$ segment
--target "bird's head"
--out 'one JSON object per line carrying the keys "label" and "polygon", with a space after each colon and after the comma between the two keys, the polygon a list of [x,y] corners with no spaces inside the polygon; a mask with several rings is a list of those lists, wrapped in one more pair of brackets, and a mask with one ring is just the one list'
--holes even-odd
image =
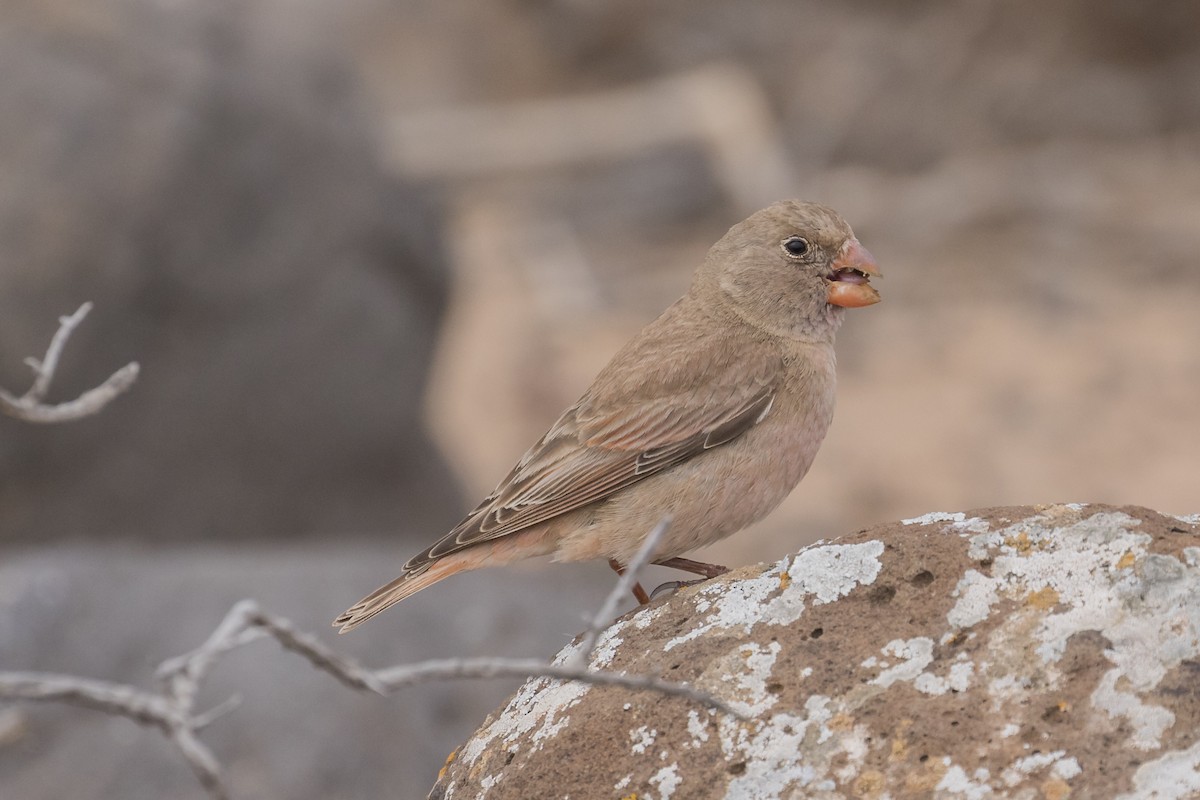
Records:
{"label": "bird's head", "polygon": [[843,308],[861,307],[879,302],[880,296],[868,279],[882,275],[872,255],[859,243],[849,225],[833,210],[814,203],[791,200],[778,202],[732,227],[711,249],[697,279],[699,286],[719,294],[718,302],[728,306],[749,323],[774,334],[804,340],[827,340],[840,324]]}

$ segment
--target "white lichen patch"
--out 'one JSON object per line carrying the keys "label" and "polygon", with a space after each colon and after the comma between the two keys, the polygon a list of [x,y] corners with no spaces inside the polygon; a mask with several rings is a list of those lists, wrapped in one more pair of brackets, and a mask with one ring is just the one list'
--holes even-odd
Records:
{"label": "white lichen patch", "polygon": [[1092,704],[1104,710],[1110,717],[1127,719],[1133,729],[1130,744],[1138,750],[1151,750],[1159,747],[1162,734],[1174,724],[1176,715],[1161,706],[1146,704],[1137,694],[1117,689],[1118,683],[1124,675],[1118,667],[1105,673],[1091,697]]}
{"label": "white lichen patch", "polygon": [[844,783],[853,783],[856,776],[860,775],[870,751],[871,732],[868,726],[861,724],[856,724],[848,731],[843,731],[837,740],[842,753],[843,764],[835,769],[834,775]]}
{"label": "white lichen patch", "polygon": [[949,691],[963,692],[970,688],[975,666],[964,654],[960,655],[943,676],[926,670],[934,661],[934,641],[927,637],[915,637],[908,640],[891,640],[881,650],[883,655],[900,661],[896,664],[873,655],[861,662],[860,666],[866,669],[879,668],[879,674],[867,683],[886,689],[898,681],[911,682],[918,691],[931,695],[942,695]]}
{"label": "white lichen patch", "polygon": [[936,696],[945,694],[950,691],[957,692],[963,692],[969,690],[974,670],[974,663],[965,660],[952,664],[947,675],[942,676],[927,672],[920,674],[913,682],[914,688],[923,693]]}
{"label": "white lichen patch", "polygon": [[[1046,662],[1059,659],[1069,637],[1078,631],[1100,629],[1105,622],[1115,621],[1121,614],[1122,602],[1117,589],[1120,581],[1133,581],[1132,576],[1123,576],[1110,569],[1129,553],[1135,558],[1143,555],[1151,537],[1128,530],[1140,522],[1123,514],[1100,514],[1057,530],[1042,525],[1039,518],[1029,519],[1005,529],[972,537],[972,548],[983,548],[992,559],[991,574],[967,573],[959,600],[946,618],[953,624],[977,623],[987,618],[996,596],[1023,603],[1022,612],[1038,614],[1043,619],[1038,652]],[[1066,609],[1052,614],[1051,608],[1061,606]]]}
{"label": "white lichen patch", "polygon": [[972,627],[988,617],[994,604],[998,601],[997,582],[973,569],[969,569],[958,582],[953,594],[958,600],[947,616],[947,620],[951,626],[957,629]]}
{"label": "white lichen patch", "polygon": [[682,781],[675,763],[662,768],[649,778],[649,782],[655,786],[660,794],[657,800],[669,800]]}
{"label": "white lichen patch", "polygon": [[961,522],[965,521],[965,514],[962,512],[930,512],[918,517],[900,520],[905,525],[928,525],[940,522]]}
{"label": "white lichen patch", "polygon": [[651,729],[644,725],[635,730],[630,731],[629,735],[632,743],[631,752],[635,754],[640,754],[645,753],[648,748],[654,744],[658,735],[658,731]]}
{"label": "white lichen patch", "polygon": [[514,745],[520,740],[533,744],[535,750],[540,748],[540,742],[557,734],[568,723],[569,717],[564,713],[590,691],[588,685],[577,682],[561,682],[544,679],[530,680],[520,688],[502,713],[475,734],[462,749],[459,760],[472,766],[484,752],[493,747],[515,751]]}
{"label": "white lichen patch", "polygon": [[[685,633],[668,641],[664,646],[665,652],[693,640],[708,635],[714,631],[737,629],[747,633],[754,624],[762,621],[763,608],[772,595],[780,591],[781,577],[785,568],[784,562],[779,562],[762,575],[728,584],[717,583],[702,587],[696,594],[696,610],[707,615]],[[780,620],[780,624],[789,624],[799,617],[802,606],[793,619]]]}
{"label": "white lichen patch", "polygon": [[889,642],[882,648],[882,653],[902,660],[900,663],[880,672],[878,676],[870,681],[871,684],[886,688],[898,681],[915,681],[933,660],[933,641],[926,637],[916,637],[909,640],[896,639]]}
{"label": "white lichen patch", "polygon": [[[589,665],[595,669],[603,669],[610,666],[625,639],[629,628],[644,629],[653,623],[663,612],[666,605],[641,609],[628,619],[612,625],[603,631],[597,639],[589,658]],[[561,666],[575,658],[580,650],[581,642],[574,642],[561,649],[552,662]]]}
{"label": "white lichen patch", "polygon": [[1200,513],[1195,514],[1185,515],[1177,515],[1174,517],[1185,524],[1196,525],[1200,525]]}
{"label": "white lichen patch", "polygon": [[[810,792],[831,791],[836,787],[831,775],[832,758],[841,751],[826,723],[833,717],[829,697],[813,695],[805,703],[805,716],[790,714],[776,714],[765,720],[747,723],[723,716],[719,726],[721,746],[727,763],[744,763],[745,770],[730,782],[725,792],[726,797],[748,800],[773,800],[806,787]],[[797,758],[797,753],[805,753],[805,758]]]}
{"label": "white lichen patch", "polygon": [[[1040,661],[1043,679],[1055,682],[1061,678],[1054,666],[1062,657],[1070,638],[1077,633],[1097,631],[1112,645],[1105,655],[1115,665],[1093,692],[1090,702],[1114,719],[1126,719],[1131,730],[1130,745],[1143,750],[1160,746],[1162,734],[1175,722],[1172,712],[1142,698],[1142,694],[1154,688],[1168,671],[1183,660],[1200,655],[1200,565],[1147,551],[1152,537],[1136,531],[1141,521],[1120,512],[1102,512],[1066,525],[1060,515],[1040,514],[1007,527],[971,537],[971,557],[991,559],[990,576],[970,569],[957,584],[957,602],[946,617],[952,627],[972,627],[990,619],[1000,598],[1015,604],[990,635],[989,647],[1001,652],[1033,652]],[[1025,690],[1023,680],[994,669],[988,687],[996,702]]]}
{"label": "white lichen patch", "polygon": [[700,714],[697,710],[693,709],[688,712],[687,729],[690,738],[684,744],[685,747],[698,747],[709,740],[708,726],[706,722],[701,721]]}
{"label": "white lichen patch", "polygon": [[[611,626],[603,632],[597,639],[589,660],[590,666],[596,669],[602,669],[610,665],[623,641],[622,633],[627,622],[621,624]],[[560,663],[565,660],[561,653],[554,659]]]}
{"label": "white lichen patch", "polygon": [[986,781],[980,782],[972,779],[960,765],[951,765],[946,771],[937,785],[936,790],[948,796],[965,800],[981,800],[994,796],[993,791]]}
{"label": "white lichen patch", "polygon": [[857,586],[873,584],[882,568],[880,557],[884,551],[884,542],[877,540],[863,543],[848,545],[829,544],[805,549],[793,558],[787,570],[791,580],[789,589],[813,597],[813,602],[818,605],[832,602],[846,595]]}
{"label": "white lichen patch", "polygon": [[1017,698],[1030,688],[1030,682],[1028,678],[1017,675],[1005,674],[990,680],[987,684],[987,694],[992,700],[992,712],[1000,712],[1005,703]]}
{"label": "white lichen patch", "polygon": [[1134,791],[1117,796],[1116,800],[1183,800],[1200,795],[1200,741],[1185,750],[1170,751],[1151,761],[1142,764],[1133,775]]}
{"label": "white lichen patch", "polygon": [[637,629],[642,630],[647,628],[659,618],[666,609],[668,607],[664,605],[663,606],[647,607],[642,608],[631,618],[630,623]]}
{"label": "white lichen patch", "polygon": [[1068,781],[1082,773],[1082,769],[1078,761],[1075,757],[1062,757],[1055,762],[1051,769],[1052,776],[1061,780]]}
{"label": "white lichen patch", "polygon": [[721,694],[737,710],[747,715],[756,716],[764,713],[777,703],[777,698],[767,691],[766,687],[781,646],[777,640],[763,645],[752,642],[738,646],[723,659],[717,659],[714,664],[727,686]]}
{"label": "white lichen patch", "polygon": [[667,652],[688,642],[715,632],[733,629],[746,633],[756,624],[790,625],[800,618],[809,599],[816,604],[828,603],[846,595],[857,586],[873,583],[882,568],[880,559],[885,547],[880,540],[851,545],[820,544],[808,547],[789,560],[779,562],[762,575],[728,584],[715,584],[702,588],[696,595],[696,609],[706,616],[685,633],[668,641],[664,647]]}
{"label": "white lichen patch", "polygon": [[977,517],[967,518],[963,512],[931,512],[919,517],[901,520],[903,525],[932,525],[938,523],[949,523],[950,527],[960,532],[968,532],[979,533],[986,532],[990,527],[987,521]]}
{"label": "white lichen patch", "polygon": [[[1056,768],[1059,763],[1067,760],[1074,762],[1074,759],[1067,759],[1063,750],[1057,750],[1049,752],[1035,754],[1018,759],[1002,771],[1001,778],[1007,787],[1014,787],[1034,775],[1043,771],[1048,771],[1056,777],[1061,777],[1062,772],[1070,773],[1069,768],[1065,770],[1047,770],[1047,768]],[[1076,770],[1079,765],[1075,762]]]}

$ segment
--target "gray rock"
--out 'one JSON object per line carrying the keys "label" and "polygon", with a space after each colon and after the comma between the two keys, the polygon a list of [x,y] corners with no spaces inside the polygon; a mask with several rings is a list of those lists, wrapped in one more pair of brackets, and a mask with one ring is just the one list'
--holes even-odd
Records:
{"label": "gray rock", "polygon": [[430,795],[437,798],[616,797],[840,798],[863,797],[1185,797],[1200,791],[1200,550],[1200,519],[1165,516],[1143,508],[1072,504],[940,514],[879,526],[830,543],[818,543],[774,565],[745,568],[632,613],[604,634],[591,660],[592,666],[684,681],[709,691],[754,717],[747,723],[676,698],[532,679],[461,747]]}
{"label": "gray rock", "polygon": [[0,217],[0,384],[22,392],[29,373],[20,359],[41,355],[60,316],[93,299],[96,309],[69,346],[52,399],[73,397],[131,359],[142,363],[142,377],[134,389],[98,417],[50,430],[0,418],[0,541],[132,538],[166,540],[270,538],[372,532],[448,526],[459,509],[451,477],[419,421],[425,376],[447,289],[438,215],[423,194],[389,176],[378,160],[375,122],[362,100],[348,56],[325,44],[322,4],[282,4],[271,14],[252,1],[174,3],[128,0],[99,4],[70,0],[54,4],[10,4],[0,8]]}

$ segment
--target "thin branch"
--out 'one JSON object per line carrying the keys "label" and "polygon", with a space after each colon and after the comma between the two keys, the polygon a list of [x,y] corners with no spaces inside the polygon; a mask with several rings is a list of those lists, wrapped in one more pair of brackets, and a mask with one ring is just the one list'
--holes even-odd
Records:
{"label": "thin branch", "polygon": [[672,519],[668,514],[650,532],[632,561],[626,565],[625,570],[593,619],[583,637],[575,654],[568,663],[574,668],[581,668],[586,665],[594,649],[603,630],[610,626],[613,615],[619,603],[627,596],[638,579],[641,571],[646,565],[671,524]]}
{"label": "thin branch", "polygon": [[131,686],[69,675],[35,672],[0,672],[0,696],[8,700],[58,701],[90,708],[114,715],[123,716],[141,724],[157,726],[165,730],[174,711],[166,697],[136,689]]}
{"label": "thin branch", "polygon": [[41,362],[31,357],[24,361],[35,371],[35,382],[23,398],[39,402],[44,399],[49,389],[62,352],[73,331],[83,320],[94,306],[91,302],[85,302],[73,315],[59,318],[60,327],[53,336],[44,358]]}
{"label": "thin branch", "polygon": [[307,659],[314,667],[331,675],[350,688],[386,696],[391,690],[379,677],[379,672],[361,666],[357,661],[337,654],[315,635],[299,631],[289,620],[257,610],[251,617],[252,622],[268,633],[286,649]]}
{"label": "thin branch", "polygon": [[[241,600],[233,606],[203,644],[191,652],[164,661],[155,673],[162,687],[158,694],[130,686],[66,675],[22,672],[0,672],[0,699],[65,702],[121,716],[160,730],[180,753],[212,799],[226,800],[229,796],[221,764],[197,736],[197,732],[236,706],[239,700],[233,697],[204,712],[196,712],[195,704],[200,685],[222,655],[249,642],[269,637],[351,689],[387,696],[413,685],[436,680],[508,677],[543,677],[680,697],[744,720],[748,717],[720,699],[687,685],[647,675],[636,675],[586,668],[586,655],[561,665],[530,659],[479,658],[434,660],[373,670],[338,654],[314,635],[298,630],[289,619],[266,612],[253,600]],[[670,523],[664,519],[652,532],[587,631],[580,652],[589,655],[619,601],[623,597]]]}
{"label": "thin branch", "polygon": [[670,696],[678,696],[743,720],[750,719],[746,715],[714,696],[685,684],[663,680],[649,676],[581,668],[566,664],[559,665],[533,660],[479,658],[475,659],[448,659],[394,667],[375,673],[387,686],[389,692],[417,683],[455,678],[539,677],[578,681],[590,684],[616,686],[636,691],[651,691]]}
{"label": "thin branch", "polygon": [[215,756],[195,735],[225,704],[212,711],[193,717],[190,706],[184,706],[177,698],[144,691],[131,686],[67,675],[30,672],[0,672],[0,699],[63,702],[129,718],[138,724],[158,728],[179,752],[210,796],[216,800],[228,800],[229,796],[220,765]]}
{"label": "thin branch", "polygon": [[257,603],[251,600],[243,600],[236,603],[202,645],[189,653],[162,661],[156,672],[156,677],[163,683],[165,693],[178,699],[189,707],[193,704],[201,682],[222,654],[265,635],[250,624],[251,616],[259,611]]}
{"label": "thin branch", "polygon": [[59,327],[52,339],[44,357],[40,360],[31,357],[24,360],[35,372],[34,383],[24,395],[17,397],[0,387],[0,411],[23,421],[35,423],[56,423],[74,420],[99,412],[115,398],[124,392],[136,381],[140,368],[135,361],[119,369],[101,384],[73,400],[54,405],[46,405],[44,401],[53,381],[61,355],[71,335],[91,310],[92,304],[86,301],[74,314],[59,318]]}
{"label": "thin branch", "polygon": [[240,694],[234,694],[211,709],[192,718],[192,728],[198,732],[232,711],[240,707],[242,703],[242,698]]}
{"label": "thin branch", "polygon": [[199,740],[195,733],[198,727],[194,720],[185,720],[171,730],[169,737],[171,741],[179,751],[203,787],[214,800],[228,800],[231,796],[227,787],[222,766],[210,749]]}

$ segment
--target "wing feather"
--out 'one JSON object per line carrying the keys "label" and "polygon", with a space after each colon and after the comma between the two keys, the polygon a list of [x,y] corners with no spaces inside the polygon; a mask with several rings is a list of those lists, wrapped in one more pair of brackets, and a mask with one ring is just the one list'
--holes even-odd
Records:
{"label": "wing feather", "polygon": [[[405,565],[406,572],[422,569],[434,560],[474,545],[518,532],[603,499],[654,474],[736,439],[769,414],[781,379],[784,363],[779,355],[762,354],[750,363],[707,331],[693,331],[690,336],[670,336],[663,317],[615,357],[588,392],[558,420],[488,497],[454,529]],[[708,386],[710,391],[698,396],[696,386]],[[642,369],[628,368],[641,362]],[[647,375],[646,363],[654,365]]]}

